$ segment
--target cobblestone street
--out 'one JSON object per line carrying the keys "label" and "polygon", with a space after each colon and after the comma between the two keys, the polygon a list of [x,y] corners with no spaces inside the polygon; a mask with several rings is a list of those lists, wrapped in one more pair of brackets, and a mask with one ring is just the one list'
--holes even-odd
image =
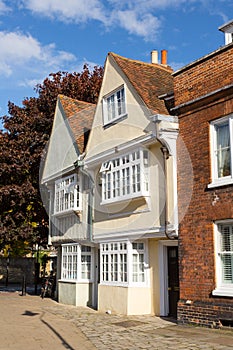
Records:
{"label": "cobblestone street", "polygon": [[46,298],[42,300],[39,296],[30,296],[32,295],[21,296],[19,292],[0,292],[0,319],[1,335],[0,350],[29,350],[46,349],[53,350],[68,349],[72,350],[81,349],[94,350],[92,349],[109,350],[132,349],[136,350],[145,349],[177,349],[194,350],[198,349],[219,350],[233,349],[233,330],[216,330],[186,326],[181,326],[167,319],[151,316],[126,316],[103,314],[91,309],[64,305],[58,303],[50,299]]}

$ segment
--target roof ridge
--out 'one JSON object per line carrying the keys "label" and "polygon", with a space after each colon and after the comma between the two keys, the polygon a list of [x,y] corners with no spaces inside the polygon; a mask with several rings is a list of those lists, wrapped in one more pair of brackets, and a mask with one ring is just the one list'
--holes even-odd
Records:
{"label": "roof ridge", "polygon": [[109,52],[108,55],[114,57],[112,58],[116,57],[126,61],[128,61],[142,65],[144,65],[156,68],[163,69],[166,71],[171,72],[173,72],[173,69],[168,65],[164,65],[157,63],[144,62],[139,60],[128,58],[120,55],[113,52]]}
{"label": "roof ridge", "polygon": [[88,134],[93,122],[94,115],[96,106],[96,104],[92,103],[71,98],[66,96],[62,94],[58,94],[58,99],[60,102],[62,110],[64,111],[65,117],[71,130],[73,134],[74,139],[81,153],[83,153],[84,149],[85,149],[88,138]]}
{"label": "roof ridge", "polygon": [[58,94],[58,96],[61,101],[65,99],[73,101],[75,103],[80,103],[84,105],[86,104],[89,108],[89,106],[93,106],[97,104],[89,102],[88,102],[81,100],[69,97],[63,94]]}

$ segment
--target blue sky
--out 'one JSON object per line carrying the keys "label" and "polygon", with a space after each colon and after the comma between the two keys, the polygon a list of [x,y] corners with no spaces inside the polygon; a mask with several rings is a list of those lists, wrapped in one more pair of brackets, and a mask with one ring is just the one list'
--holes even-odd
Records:
{"label": "blue sky", "polygon": [[25,97],[37,96],[34,90],[35,85],[43,81],[51,72],[64,71],[81,71],[84,63],[103,65],[108,52],[112,51],[126,57],[150,62],[150,51],[156,48],[159,52],[163,49],[168,49],[168,62],[175,70],[215,50],[224,44],[224,35],[217,28],[233,18],[233,0],[137,0],[131,1],[117,0],[0,0],[0,116],[7,114],[7,104],[9,100],[20,106]]}

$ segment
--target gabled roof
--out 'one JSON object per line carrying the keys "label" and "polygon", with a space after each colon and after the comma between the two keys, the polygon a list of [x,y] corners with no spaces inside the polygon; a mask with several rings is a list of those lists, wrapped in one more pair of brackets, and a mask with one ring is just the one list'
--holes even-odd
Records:
{"label": "gabled roof", "polygon": [[62,106],[64,112],[66,116],[75,140],[79,149],[80,153],[84,152],[89,134],[89,132],[91,129],[95,111],[96,105],[91,103],[86,102],[73,99],[63,95],[59,95],[58,98]]}
{"label": "gabled roof", "polygon": [[146,63],[139,61],[126,58],[118,55],[114,53],[110,52],[108,55],[114,59],[117,64],[121,69],[135,89],[147,107],[154,113],[169,114],[167,109],[163,100],[159,99],[158,96],[169,93],[173,92],[173,79],[172,75],[171,75],[173,71],[171,67],[153,63]]}

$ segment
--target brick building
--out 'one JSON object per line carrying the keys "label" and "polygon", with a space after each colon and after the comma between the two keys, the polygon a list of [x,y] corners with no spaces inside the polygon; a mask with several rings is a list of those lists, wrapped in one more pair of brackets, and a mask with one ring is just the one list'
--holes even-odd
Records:
{"label": "brick building", "polygon": [[178,148],[178,197],[180,222],[179,239],[179,249],[180,299],[178,305],[178,321],[214,327],[233,323],[233,180],[233,44],[232,40],[233,22],[230,22],[218,29],[225,33],[225,45],[213,52],[182,68],[174,73],[174,89],[175,105],[173,112],[179,117],[180,137]]}

